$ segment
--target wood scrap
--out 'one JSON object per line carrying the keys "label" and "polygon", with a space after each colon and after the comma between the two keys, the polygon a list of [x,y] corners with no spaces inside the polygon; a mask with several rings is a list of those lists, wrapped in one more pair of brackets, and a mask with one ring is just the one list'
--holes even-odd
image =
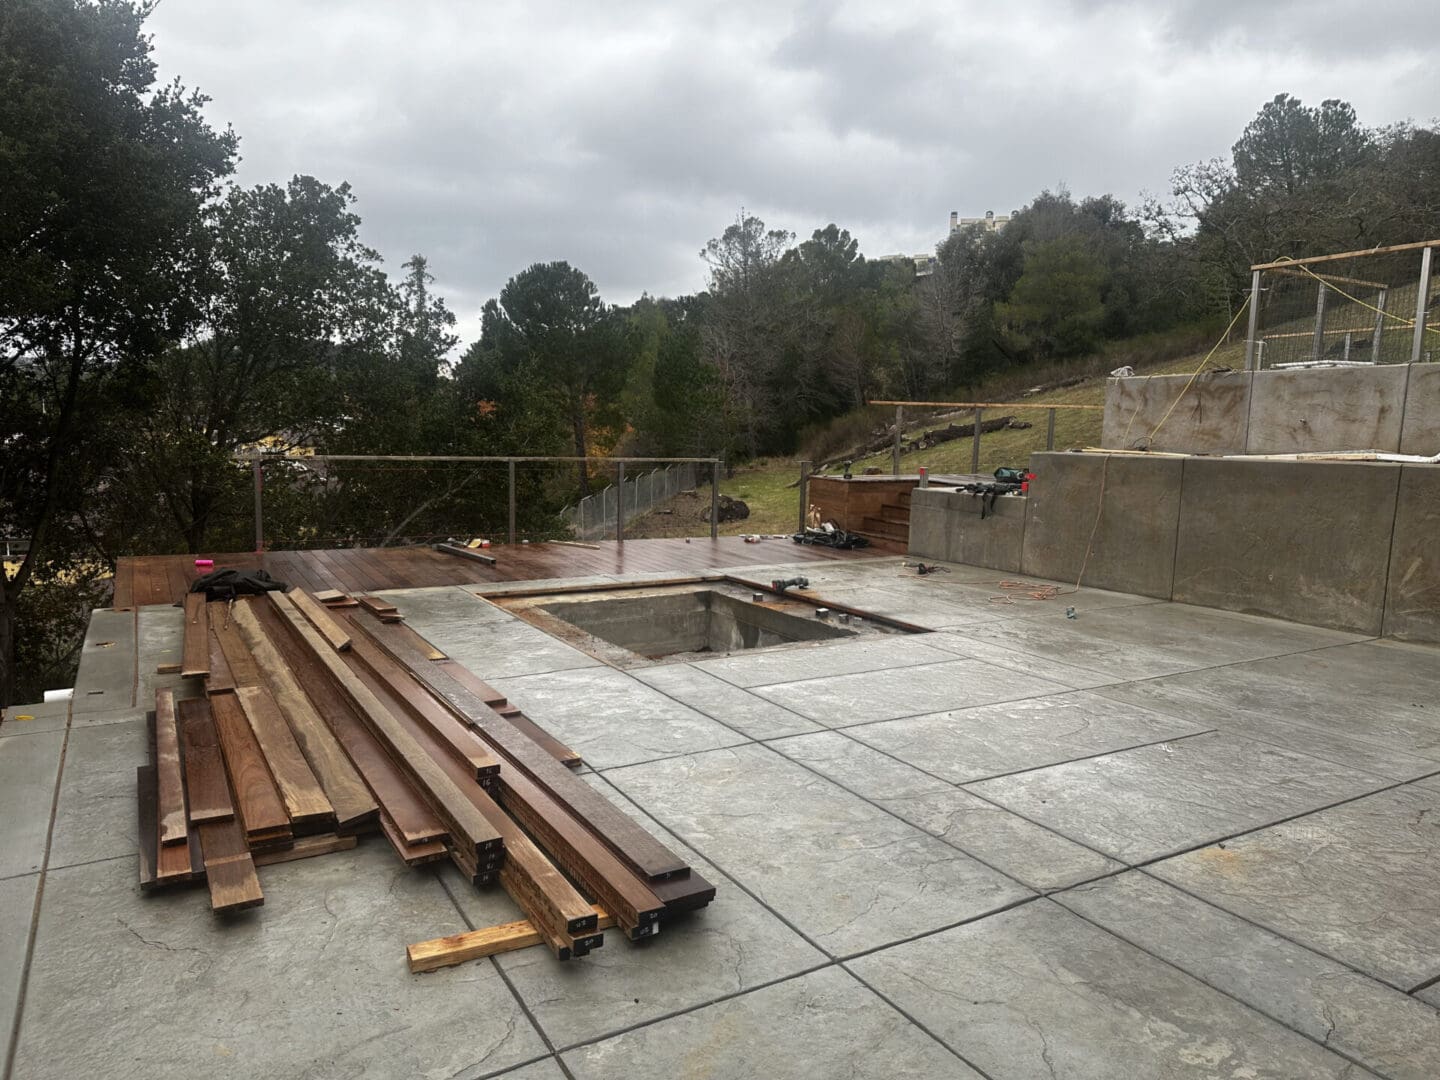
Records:
{"label": "wood scrap", "polygon": [[395,622],[400,621],[401,617],[396,607],[392,604],[377,597],[366,595],[361,595],[356,598],[359,605],[383,621],[388,622]]}
{"label": "wood scrap", "polygon": [[349,599],[348,595],[341,590],[331,589],[317,591],[311,594],[315,600],[325,604],[328,604],[334,601],[347,600]]}
{"label": "wood scrap", "polygon": [[[157,664],[156,674],[161,675],[171,675],[180,674],[182,666],[180,662],[165,662]],[[207,665],[208,663],[208,638],[207,640]]]}
{"label": "wood scrap", "polygon": [[184,599],[184,623],[182,645],[181,675],[185,677],[204,677],[209,675],[209,623],[206,599],[203,593],[187,593]]}
{"label": "wood scrap", "polygon": [[436,543],[432,545],[439,552],[479,562],[488,566],[495,566],[497,562],[495,557],[482,552],[458,545],[446,543]]}
{"label": "wood scrap", "polygon": [[[543,943],[542,934],[529,919],[512,922],[415,943],[406,947],[407,959],[411,973],[429,972],[471,960],[514,951]],[[597,929],[603,930],[615,925],[615,920],[598,906],[595,910]]]}

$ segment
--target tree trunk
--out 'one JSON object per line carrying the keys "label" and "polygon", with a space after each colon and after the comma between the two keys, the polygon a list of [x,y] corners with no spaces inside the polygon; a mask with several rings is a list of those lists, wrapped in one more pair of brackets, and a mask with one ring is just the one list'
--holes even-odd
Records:
{"label": "tree trunk", "polygon": [[0,603],[0,706],[7,707],[15,703],[16,684],[17,678],[15,656],[15,630],[18,619],[18,612],[14,601],[8,595]]}

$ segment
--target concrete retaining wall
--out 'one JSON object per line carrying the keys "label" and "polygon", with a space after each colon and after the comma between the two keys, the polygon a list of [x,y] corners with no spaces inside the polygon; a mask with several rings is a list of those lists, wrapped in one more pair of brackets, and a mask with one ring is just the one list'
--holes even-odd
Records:
{"label": "concrete retaining wall", "polygon": [[1203,374],[1181,395],[1190,376],[1178,375],[1112,379],[1107,382],[1102,446],[1115,449],[1148,448],[1152,450],[1201,454],[1278,453],[1368,449],[1428,455],[1440,452],[1440,364],[1403,365],[1354,368],[1274,370]]}
{"label": "concrete retaining wall", "polygon": [[1096,539],[1083,575],[1084,585],[1417,642],[1440,643],[1440,466],[1354,462],[1286,462],[1196,457],[1138,457],[1098,454],[1037,453],[1031,457],[1032,481],[1028,499],[999,499],[1000,515],[980,521],[973,497],[934,489],[914,492],[910,553],[1061,581],[1075,581],[1093,530]]}

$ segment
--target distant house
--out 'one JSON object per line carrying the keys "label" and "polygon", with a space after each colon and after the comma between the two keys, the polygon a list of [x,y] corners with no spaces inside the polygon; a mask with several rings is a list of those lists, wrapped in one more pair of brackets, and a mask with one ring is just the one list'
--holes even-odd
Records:
{"label": "distant house", "polygon": [[[1012,211],[1011,215],[998,216],[992,211],[987,211],[983,217],[975,218],[960,218],[957,211],[951,211],[949,219],[949,233],[953,234],[960,229],[972,226],[981,226],[986,232],[999,232],[1019,211]],[[932,252],[912,255],[896,254],[879,257],[876,261],[913,266],[916,277],[925,277],[931,275],[935,270],[936,255]]]}

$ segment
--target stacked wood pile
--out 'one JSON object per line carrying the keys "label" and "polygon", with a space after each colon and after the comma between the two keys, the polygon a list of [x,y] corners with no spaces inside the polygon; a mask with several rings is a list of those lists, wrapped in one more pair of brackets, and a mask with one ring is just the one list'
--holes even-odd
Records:
{"label": "stacked wood pile", "polygon": [[379,830],[405,863],[417,865],[448,858],[478,887],[498,881],[526,915],[527,921],[411,947],[411,969],[421,970],[539,941],[561,959],[581,956],[603,943],[602,929],[613,924],[634,940],[654,934],[667,916],[706,905],[715,888],[573,772],[581,759],[486,684],[407,627],[394,607],[377,598],[293,591],[223,603],[187,596],[181,674],[204,679],[205,695],[176,702],[172,690],[159,690],[151,720],[151,764],[138,769],[142,888],[206,881],[213,910],[227,912],[263,904],[257,866],[353,847],[358,835]]}

